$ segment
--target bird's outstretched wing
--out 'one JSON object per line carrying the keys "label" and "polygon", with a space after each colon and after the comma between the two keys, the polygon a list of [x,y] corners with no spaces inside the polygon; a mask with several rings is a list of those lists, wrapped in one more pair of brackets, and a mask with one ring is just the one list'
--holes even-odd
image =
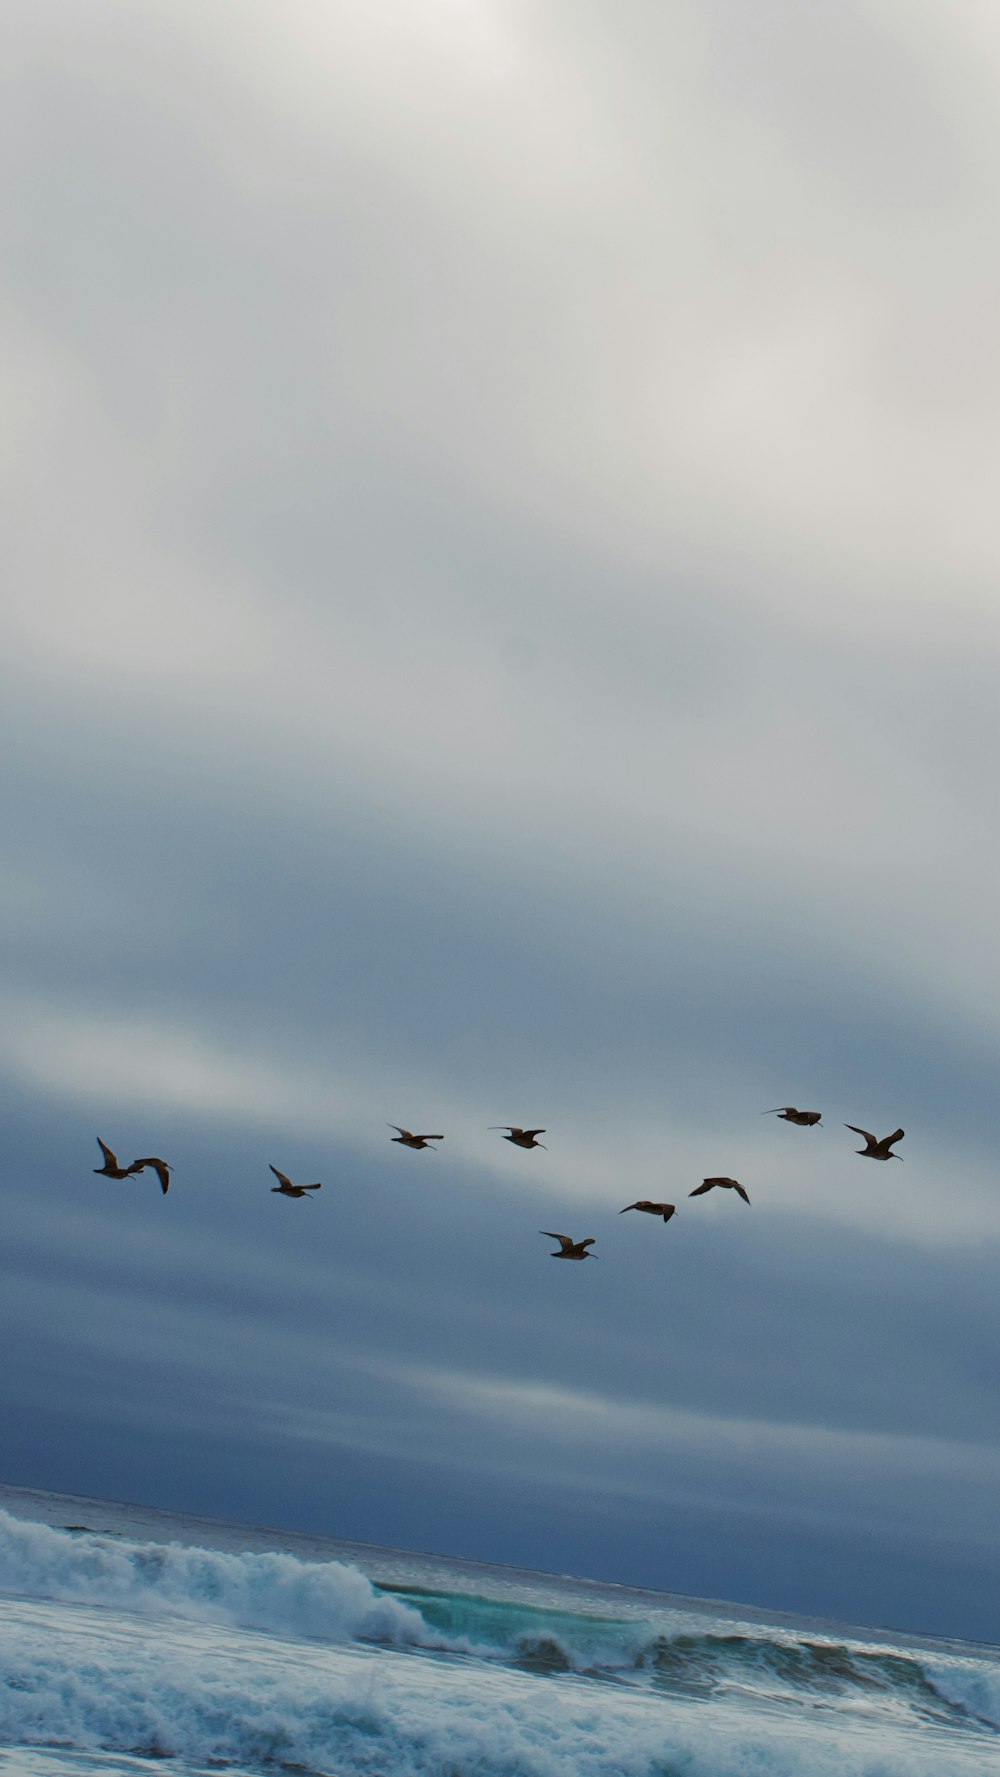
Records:
{"label": "bird's outstretched wing", "polygon": [[627,1206],[618,1213],[625,1213],[630,1210],[638,1209],[639,1205],[637,1202]]}
{"label": "bird's outstretched wing", "polygon": [[577,1243],[574,1243],[581,1249],[585,1249],[595,1244],[596,1237],[588,1237]]}
{"label": "bird's outstretched wing", "polygon": [[740,1182],[733,1180],[733,1187],[744,1201],[749,1205],[750,1201],[749,1195]]}
{"label": "bird's outstretched wing", "polygon": [[873,1146],[877,1145],[877,1138],[869,1132],[857,1126],[845,1124],[852,1132],[862,1135],[867,1142]]}
{"label": "bird's outstretched wing", "polygon": [[388,1123],[387,1126],[396,1130],[398,1135],[405,1140],[409,1140],[413,1139],[412,1134],[409,1130]]}
{"label": "bird's outstretched wing", "polygon": [[789,1106],[783,1106],[781,1107],[774,1107],[770,1110],[761,1114],[784,1114],[795,1109],[795,1107]]}
{"label": "bird's outstretched wing", "polygon": [[431,1133],[429,1134],[422,1134],[415,1138],[416,1139],[427,1142],[445,1140],[443,1134],[437,1134]]}
{"label": "bird's outstretched wing", "polygon": [[101,1150],[106,1164],[116,1168],[118,1167],[117,1157],[107,1144],[102,1141],[100,1137],[96,1139]]}
{"label": "bird's outstretched wing", "polygon": [[900,1128],[891,1135],[885,1138],[883,1143],[886,1147],[890,1147],[895,1143],[904,1138],[904,1129]]}
{"label": "bird's outstretched wing", "polygon": [[489,1129],[498,1130],[505,1130],[514,1135],[522,1135],[528,1133],[519,1126],[488,1126]]}
{"label": "bird's outstretched wing", "polygon": [[528,1137],[535,1137],[539,1134],[547,1131],[543,1128],[535,1129],[520,1129],[513,1132]]}
{"label": "bird's outstretched wing", "polygon": [[556,1239],[564,1251],[573,1247],[575,1243],[569,1236],[551,1231],[540,1231],[545,1237]]}
{"label": "bird's outstretched wing", "polygon": [[714,1187],[715,1180],[705,1180],[702,1184],[689,1193],[691,1197],[703,1194],[710,1190]]}
{"label": "bird's outstretched wing", "polygon": [[282,1172],[274,1166],[269,1163],[270,1170],[278,1179],[280,1184],[285,1187],[291,1187],[292,1181]]}
{"label": "bird's outstretched wing", "polygon": [[665,1223],[676,1213],[676,1209],[674,1205],[668,1204],[663,1206],[663,1219]]}
{"label": "bird's outstretched wing", "polygon": [[137,1173],[148,1167],[152,1168],[156,1173],[160,1183],[163,1194],[168,1192],[170,1180],[170,1168],[168,1164],[158,1157],[146,1157],[135,1160],[128,1169],[129,1173]]}

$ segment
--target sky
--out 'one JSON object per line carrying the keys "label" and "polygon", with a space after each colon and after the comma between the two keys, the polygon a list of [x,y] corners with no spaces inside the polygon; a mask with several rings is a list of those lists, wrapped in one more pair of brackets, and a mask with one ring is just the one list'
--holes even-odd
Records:
{"label": "sky", "polygon": [[[996,829],[1000,234],[1000,20],[981,0],[850,0],[804,8],[790,0],[214,0],[11,0],[1,78],[4,593],[0,663],[0,924],[6,1011],[0,1029],[0,1403],[3,1481],[916,1629],[998,1640],[996,1506],[1000,1469],[1000,1206],[993,1141],[1000,1026]],[[122,1156],[164,1154],[174,1183],[95,1179],[98,1134]],[[902,1168],[859,1161],[846,1121],[883,1133],[903,1125]],[[552,1265],[543,1227],[595,1238],[599,1263]],[[323,1187],[314,1200],[270,1202],[268,1163]],[[519,1152],[488,1124],[544,1125],[546,1151]],[[446,1135],[437,1153],[393,1147],[388,1122]],[[740,1177],[753,1200],[687,1194],[708,1173]],[[761,1113],[783,1103],[823,1109],[823,1127],[801,1130]],[[641,1196],[678,1204],[669,1226],[619,1209]]]}

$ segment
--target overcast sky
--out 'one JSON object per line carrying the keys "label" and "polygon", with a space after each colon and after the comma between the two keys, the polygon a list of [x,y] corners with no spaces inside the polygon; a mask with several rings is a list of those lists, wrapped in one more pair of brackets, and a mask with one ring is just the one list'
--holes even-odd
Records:
{"label": "overcast sky", "polygon": [[[4,1016],[0,1032],[3,1479],[797,1609],[1000,1639],[995,1509],[1000,1472],[1000,1200],[994,1144],[1000,1025],[998,886],[1000,311],[1000,19],[979,0],[621,0],[11,0],[0,69],[5,600],[0,689]],[[164,1153],[174,1185],[93,1178],[98,1133],[124,1156]],[[845,1119],[882,1133],[904,1126],[903,1168],[860,1161]],[[541,1227],[596,1237],[599,1264],[552,1265]],[[324,1187],[314,1201],[270,1203],[268,1162]],[[446,1133],[438,1153],[392,1147],[387,1121]],[[548,1151],[518,1152],[487,1124],[544,1124]],[[753,1198],[687,1196],[705,1173],[735,1173]],[[823,1128],[801,1130],[760,1114],[786,1102],[823,1109]],[[618,1210],[645,1195],[679,1204],[670,1226]]]}

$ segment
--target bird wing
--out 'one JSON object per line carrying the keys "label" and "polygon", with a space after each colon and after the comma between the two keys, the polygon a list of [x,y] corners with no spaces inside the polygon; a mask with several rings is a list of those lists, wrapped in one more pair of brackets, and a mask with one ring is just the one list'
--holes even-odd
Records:
{"label": "bird wing", "polygon": [[550,1231],[539,1231],[548,1238],[554,1238],[559,1242],[563,1251],[571,1249],[575,1244],[570,1236]]}
{"label": "bird wing", "polygon": [[519,1126],[487,1126],[491,1129],[498,1130],[506,1130],[512,1135],[521,1135],[525,1133]]}
{"label": "bird wing", "polygon": [[278,1179],[281,1185],[287,1188],[291,1188],[291,1180],[282,1172],[274,1166],[269,1164],[270,1169]]}
{"label": "bird wing", "polygon": [[705,1181],[688,1194],[690,1196],[695,1196],[703,1194],[713,1188],[715,1181],[710,1179]]}
{"label": "bird wing", "polygon": [[386,1126],[393,1128],[397,1131],[398,1135],[405,1140],[409,1140],[413,1139],[411,1132],[399,1126],[388,1124]]}
{"label": "bird wing", "polygon": [[781,1107],[774,1107],[770,1110],[761,1114],[784,1114],[795,1110],[795,1107],[789,1106],[783,1106]]}
{"label": "bird wing", "polygon": [[750,1199],[748,1194],[744,1187],[739,1182],[734,1180],[732,1183],[733,1187],[744,1201],[750,1205]]}
{"label": "bird wing", "polygon": [[850,1130],[863,1136],[868,1143],[874,1146],[878,1145],[877,1140],[871,1133],[857,1126],[845,1124]]}
{"label": "bird wing", "polygon": [[147,1167],[152,1168],[157,1174],[163,1194],[166,1194],[169,1188],[170,1176],[170,1169],[167,1163],[157,1157],[145,1157],[134,1161],[128,1169],[130,1173],[140,1172]]}
{"label": "bird wing", "polygon": [[585,1249],[595,1244],[596,1237],[589,1237],[575,1244],[581,1249]]}
{"label": "bird wing", "polygon": [[432,1133],[428,1134],[422,1134],[414,1139],[423,1141],[439,1141],[445,1139],[442,1134],[437,1134]]}
{"label": "bird wing", "polygon": [[663,1206],[663,1219],[665,1223],[676,1213],[675,1205],[667,1204]]}
{"label": "bird wing", "polygon": [[638,1202],[632,1204],[627,1206],[622,1210],[618,1213],[625,1213],[629,1210],[633,1210],[638,1209],[639,1205]]}
{"label": "bird wing", "polygon": [[528,1137],[535,1137],[539,1134],[547,1131],[543,1128],[535,1129],[520,1129],[513,1132]]}
{"label": "bird wing", "polygon": [[117,1168],[118,1164],[117,1157],[107,1144],[102,1141],[101,1138],[96,1138],[107,1165]]}
{"label": "bird wing", "polygon": [[305,1190],[317,1190],[323,1187],[320,1182],[301,1187]]}
{"label": "bird wing", "polygon": [[883,1139],[881,1145],[888,1148],[900,1140],[904,1137],[904,1130],[900,1127],[897,1131]]}

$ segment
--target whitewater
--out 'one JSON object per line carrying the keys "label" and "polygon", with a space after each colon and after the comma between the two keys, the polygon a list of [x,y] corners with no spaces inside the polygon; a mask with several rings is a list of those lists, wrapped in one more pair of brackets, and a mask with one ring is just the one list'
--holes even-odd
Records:
{"label": "whitewater", "polygon": [[0,1488],[0,1777],[200,1777],[223,1770],[241,1777],[284,1772],[341,1777],[921,1777],[1000,1772],[1000,1649],[854,1629],[624,1587],[201,1520],[104,1502]]}

